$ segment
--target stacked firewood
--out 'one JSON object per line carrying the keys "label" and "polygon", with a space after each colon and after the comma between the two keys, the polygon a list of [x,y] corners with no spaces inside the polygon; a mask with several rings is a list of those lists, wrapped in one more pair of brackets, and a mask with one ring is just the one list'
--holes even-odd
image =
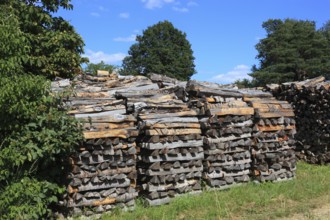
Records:
{"label": "stacked firewood", "polygon": [[134,109],[134,114],[137,115],[140,134],[138,141],[139,152],[138,173],[138,185],[140,186],[141,194],[145,196],[146,200],[149,205],[160,205],[170,202],[172,197],[185,193],[196,193],[201,191],[202,160],[204,156],[202,145],[200,125],[196,116],[196,112],[189,109],[187,105],[176,96],[172,85],[165,88],[140,92],[118,92],[116,97],[122,97],[126,99],[129,109]]}
{"label": "stacked firewood", "polygon": [[248,102],[255,110],[255,123],[253,135],[254,139],[253,146],[251,151],[253,160],[252,165],[252,173],[255,179],[262,182],[267,181],[275,181],[288,180],[295,176],[296,164],[296,160],[294,151],[295,143],[294,139],[295,129],[295,122],[293,109],[289,103],[285,101],[279,101],[270,97],[261,97],[256,94],[245,94],[244,100]]}
{"label": "stacked firewood", "polygon": [[223,189],[237,185],[249,181],[249,177],[251,164],[251,159],[250,148],[252,144],[251,134],[252,132],[254,109],[250,107],[242,99],[243,97],[239,90],[230,88],[211,83],[205,83],[194,81],[190,81],[187,87],[187,91],[191,94],[190,106],[198,110],[200,117],[200,121],[204,137],[204,151],[205,157],[203,163],[204,167],[203,178],[207,182],[208,186]]}
{"label": "stacked firewood", "polygon": [[135,200],[138,194],[136,190],[136,180],[137,176],[136,167],[136,138],[139,132],[136,126],[136,117],[126,114],[126,109],[125,100],[117,100],[114,96],[115,91],[120,90],[125,90],[130,84],[139,85],[143,88],[149,88],[154,86],[152,82],[144,77],[124,78],[119,79],[117,75],[100,75],[98,76],[83,76],[73,82],[72,88],[73,93],[65,102],[68,113],[81,121],[83,125],[83,133],[85,141],[78,146],[75,152],[71,155],[70,160],[72,165],[68,177],[69,182],[67,190],[67,194],[64,204],[72,214],[77,215],[79,214],[90,215],[112,210],[116,207],[127,209],[134,208]]}
{"label": "stacked firewood", "polygon": [[297,124],[297,130],[296,139],[298,140],[296,152],[298,158],[302,159],[314,164],[325,164],[330,163],[330,113],[329,109],[330,105],[330,81],[325,81],[324,77],[320,76],[315,78],[299,82],[284,83],[280,85],[268,85],[266,89],[272,91],[273,95],[280,100],[285,100],[291,103],[295,112]]}

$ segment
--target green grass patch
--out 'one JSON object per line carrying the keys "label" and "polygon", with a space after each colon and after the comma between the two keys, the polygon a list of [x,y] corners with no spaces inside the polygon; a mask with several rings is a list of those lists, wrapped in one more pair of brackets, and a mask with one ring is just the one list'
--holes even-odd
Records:
{"label": "green grass patch", "polygon": [[139,199],[135,211],[129,212],[117,211],[110,214],[103,215],[102,219],[107,220],[118,219],[129,220],[133,220],[190,219],[273,219],[290,216],[296,213],[301,213],[308,216],[311,209],[318,207],[324,203],[330,203],[330,166],[317,166],[299,162],[298,165],[297,176],[294,180],[290,181],[275,183],[267,183],[261,184],[251,183],[224,191],[206,191],[199,195],[186,195],[173,199],[170,204],[156,207],[144,207]]}

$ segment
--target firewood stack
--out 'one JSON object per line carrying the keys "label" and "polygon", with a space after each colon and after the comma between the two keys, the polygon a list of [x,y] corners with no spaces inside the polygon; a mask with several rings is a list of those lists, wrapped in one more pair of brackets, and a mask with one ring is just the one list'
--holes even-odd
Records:
{"label": "firewood stack", "polygon": [[250,180],[249,173],[250,175],[251,159],[250,149],[252,142],[251,136],[252,130],[254,109],[250,107],[242,99],[243,97],[239,90],[230,88],[216,84],[192,81],[187,85],[187,90],[191,96],[190,106],[197,109],[200,115],[200,121],[204,137],[204,150],[205,158],[203,162],[204,168],[203,176],[209,187],[224,189],[241,184]]}
{"label": "firewood stack", "polygon": [[271,97],[270,93],[256,92],[253,93],[249,92],[244,95],[244,100],[248,102],[255,110],[255,123],[253,136],[254,138],[253,146],[251,151],[253,160],[252,165],[252,173],[255,179],[260,182],[269,181],[275,181],[288,180],[295,176],[296,164],[296,160],[294,151],[295,143],[294,139],[295,127],[294,113],[291,105],[284,101],[279,101]]}
{"label": "firewood stack", "polygon": [[149,205],[159,205],[169,203],[172,197],[185,193],[197,193],[201,191],[202,160],[204,156],[202,145],[200,125],[196,116],[196,112],[189,109],[187,105],[174,94],[173,86],[156,90],[152,90],[141,92],[118,92],[116,97],[124,97],[129,105],[133,106],[138,119],[138,126],[140,130],[140,135],[137,142],[140,149],[138,167],[138,184],[141,188],[141,194],[146,197],[146,200]]}
{"label": "firewood stack", "polygon": [[136,126],[137,119],[132,115],[126,115],[126,109],[125,100],[117,100],[114,96],[115,91],[124,90],[131,85],[140,85],[140,88],[154,86],[151,82],[144,77],[134,77],[120,78],[116,75],[105,75],[99,76],[87,76],[81,77],[74,83],[73,94],[66,102],[66,106],[68,110],[68,114],[72,115],[83,122],[83,132],[85,140],[76,150],[71,156],[71,161],[72,167],[68,176],[69,182],[67,190],[67,195],[64,205],[69,208],[71,214],[76,215],[83,214],[87,216],[112,210],[116,207],[127,209],[134,208],[135,200],[138,194],[136,190],[136,180],[137,176],[136,167],[136,138],[139,132]]}
{"label": "firewood stack", "polygon": [[298,141],[296,151],[297,157],[313,164],[326,164],[330,163],[330,85],[330,81],[325,81],[324,77],[320,76],[315,78],[299,82],[284,83],[280,85],[267,85],[267,89],[273,92],[274,96],[280,100],[285,100],[291,103],[295,111],[297,126],[297,131],[296,138]]}

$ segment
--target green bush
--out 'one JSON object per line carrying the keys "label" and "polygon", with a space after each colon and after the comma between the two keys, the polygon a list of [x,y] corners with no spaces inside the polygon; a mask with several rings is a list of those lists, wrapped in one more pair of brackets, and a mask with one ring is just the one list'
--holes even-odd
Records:
{"label": "green bush", "polygon": [[81,129],[78,123],[74,118],[68,117],[65,113],[58,110],[58,107],[61,103],[61,98],[50,94],[50,83],[40,76],[26,75],[14,75],[10,76],[2,74],[0,84],[0,189],[0,219],[31,219],[49,217],[51,213],[50,206],[56,203],[59,196],[64,192],[63,181],[66,158],[73,148],[82,138]]}

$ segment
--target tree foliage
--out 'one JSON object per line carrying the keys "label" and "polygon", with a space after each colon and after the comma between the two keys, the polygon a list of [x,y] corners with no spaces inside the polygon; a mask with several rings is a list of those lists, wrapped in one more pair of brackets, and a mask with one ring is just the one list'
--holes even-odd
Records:
{"label": "tree foliage", "polygon": [[130,48],[128,53],[129,55],[123,61],[123,68],[121,71],[122,74],[127,75],[131,74],[133,75],[140,74],[145,75],[152,72],[161,74],[182,80],[188,80],[195,72],[194,58],[190,43],[186,38],[186,34],[177,29],[168,21],[163,21],[151,26],[144,30],[142,35],[138,35],[136,38],[137,43],[133,44]]}
{"label": "tree foliage", "polygon": [[97,64],[92,63],[88,63],[86,67],[84,69],[85,72],[88,73],[95,75],[97,72],[97,70],[105,70],[109,72],[110,73],[112,73],[115,69],[116,71],[117,67],[113,65],[107,64],[102,61],[99,63],[95,63]]}
{"label": "tree foliage", "polygon": [[80,127],[77,121],[69,117],[63,112],[59,111],[57,106],[61,104],[61,98],[50,94],[50,83],[41,76],[35,76],[26,74],[14,75],[10,75],[2,74],[0,84],[0,167],[0,219],[29,219],[48,218],[51,214],[49,205],[56,203],[58,197],[63,191],[63,184],[65,159],[82,137]]}
{"label": "tree foliage", "polygon": [[[0,34],[0,41],[3,39],[7,40],[7,44],[1,42],[2,46],[6,45],[2,53],[12,53],[16,44],[22,49],[17,50],[16,55],[5,62],[10,62],[9,66],[20,65],[23,72],[39,75],[43,75],[51,79],[57,76],[64,77],[71,77],[80,72],[80,65],[87,60],[81,57],[84,44],[82,38],[77,34],[72,26],[61,17],[56,17],[52,14],[60,9],[58,8],[72,9],[72,5],[70,4],[70,0],[59,0],[55,1],[51,0],[2,0],[0,5],[2,16],[6,16],[5,21],[0,24],[1,28],[4,32]],[[1,62],[7,58],[1,53]],[[17,38],[9,38],[9,32],[11,36],[17,36]]]}
{"label": "tree foliage", "polygon": [[[81,63],[80,52],[75,50],[78,44],[82,46],[79,36],[59,18],[53,18],[50,12],[55,12],[60,7],[70,7],[67,1],[54,1],[50,0],[38,1],[29,0],[27,1],[5,0],[0,2],[0,136],[0,219],[49,219],[52,213],[51,209],[56,203],[59,197],[64,191],[63,183],[65,158],[82,137],[80,127],[77,121],[58,109],[62,98],[50,93],[50,83],[45,77],[51,78],[55,76],[71,76]],[[60,36],[78,40],[75,44],[65,40],[54,41]],[[66,60],[65,55],[71,58]]]}
{"label": "tree foliage", "polygon": [[250,75],[257,86],[262,86],[268,83],[280,83],[288,81],[304,80],[305,79],[328,74],[330,71],[330,49],[327,40],[321,32],[316,30],[315,23],[311,21],[307,21],[290,19],[283,20],[277,19],[271,19],[263,23],[262,27],[266,30],[267,36],[259,42],[256,46],[258,52],[259,66],[254,66]]}

